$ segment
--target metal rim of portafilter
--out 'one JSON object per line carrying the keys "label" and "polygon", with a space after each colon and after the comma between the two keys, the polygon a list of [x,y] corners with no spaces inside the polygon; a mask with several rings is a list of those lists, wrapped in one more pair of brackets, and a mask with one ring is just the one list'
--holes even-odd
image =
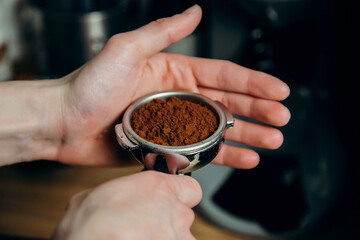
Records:
{"label": "metal rim of portafilter", "polygon": [[[188,92],[174,91],[169,92],[162,92],[145,96],[135,101],[128,107],[123,116],[122,123],[116,125],[115,130],[118,142],[122,148],[130,152],[137,161],[144,165],[144,169],[153,170],[175,174],[187,174],[204,166],[212,161],[216,156],[224,140],[225,131],[234,126],[234,119],[230,111],[221,103],[210,99],[202,95]],[[144,105],[155,99],[168,99],[174,96],[183,100],[187,100],[192,102],[201,104],[206,106],[217,115],[219,122],[218,127],[212,135],[202,141],[194,144],[182,146],[166,146],[152,143],[142,138],[136,134],[131,125],[133,114]]]}

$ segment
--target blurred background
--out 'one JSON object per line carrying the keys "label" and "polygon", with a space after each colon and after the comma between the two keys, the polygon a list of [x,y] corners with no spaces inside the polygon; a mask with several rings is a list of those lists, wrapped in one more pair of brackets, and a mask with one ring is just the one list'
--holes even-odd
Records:
{"label": "blurred background", "polygon": [[[281,129],[285,139],[283,146],[275,151],[256,149],[260,154],[261,163],[253,170],[236,170],[224,167],[210,165],[192,174],[202,185],[205,197],[196,208],[197,218],[192,231],[197,239],[355,239],[359,239],[359,163],[356,152],[358,131],[356,113],[357,94],[355,68],[356,51],[359,17],[353,1],[307,0],[207,0],[198,1],[188,0],[176,1],[154,0],[0,0],[0,81],[28,79],[46,79],[64,76],[79,67],[98,53],[113,34],[132,30],[150,21],[180,12],[197,2],[203,9],[203,19],[194,33],[165,50],[195,56],[230,60],[243,66],[273,74],[287,83],[291,90],[291,96],[283,103],[290,109],[292,116],[290,123]],[[140,168],[122,169],[101,169],[70,167],[39,161],[0,168],[0,239],[48,239],[61,216],[68,198],[77,191],[94,186],[111,178],[136,172]]]}

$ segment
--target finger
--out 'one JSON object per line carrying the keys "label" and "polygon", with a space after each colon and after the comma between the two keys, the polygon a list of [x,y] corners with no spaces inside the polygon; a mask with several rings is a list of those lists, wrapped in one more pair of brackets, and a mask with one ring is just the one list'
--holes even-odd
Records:
{"label": "finger", "polygon": [[228,61],[197,58],[191,57],[193,58],[189,58],[189,64],[197,81],[199,86],[246,94],[262,98],[274,100],[284,100],[290,93],[289,87],[283,82],[277,78],[268,74],[243,67]]}
{"label": "finger", "polygon": [[176,175],[170,175],[166,175],[171,178],[172,182],[172,189],[177,197],[182,203],[191,208],[195,206],[201,201],[202,195],[202,191],[199,183],[193,178],[188,176]]}
{"label": "finger", "polygon": [[282,145],[283,141],[283,136],[281,132],[277,129],[259,124],[245,121],[237,119],[235,119],[234,127],[226,131],[225,135],[225,139],[229,141],[237,142],[256,147],[264,148],[269,149],[277,149]]}
{"label": "finger", "polygon": [[234,92],[226,92],[208,88],[199,88],[200,93],[210,98],[221,102],[228,107],[230,111],[241,116],[243,116],[254,119],[261,122],[276,126],[283,126],[287,124],[290,119],[290,113],[288,109],[283,105],[277,101],[261,99],[262,98],[255,98],[247,95],[232,93]]}
{"label": "finger", "polygon": [[190,225],[187,229],[183,228],[178,230],[178,234],[179,238],[178,239],[194,240],[196,240],[196,239],[191,232],[191,227]]}
{"label": "finger", "polygon": [[149,57],[184,38],[193,32],[201,20],[202,12],[201,8],[197,5],[194,6],[179,14],[173,16],[156,20],[136,30],[130,32],[119,34],[113,37],[111,40],[120,44],[125,42],[129,43],[139,51],[141,51],[138,56],[131,56],[134,57]]}
{"label": "finger", "polygon": [[76,194],[72,197],[71,198],[66,207],[66,210],[71,209],[77,209],[88,195],[92,190],[91,189],[87,189],[87,190],[82,191]]}
{"label": "finger", "polygon": [[250,149],[232,146],[230,145],[224,144],[216,158],[211,162],[219,165],[223,165],[235,168],[245,169],[249,169],[253,168],[257,166],[259,162],[259,156],[255,151]]}
{"label": "finger", "polygon": [[[181,219],[175,227],[178,232],[179,236],[190,236],[187,234],[190,234],[190,229],[195,219],[195,214],[193,210],[187,206],[183,204],[177,204],[172,207],[175,209],[173,209],[178,219]],[[189,238],[185,238],[183,239],[187,239]]]}

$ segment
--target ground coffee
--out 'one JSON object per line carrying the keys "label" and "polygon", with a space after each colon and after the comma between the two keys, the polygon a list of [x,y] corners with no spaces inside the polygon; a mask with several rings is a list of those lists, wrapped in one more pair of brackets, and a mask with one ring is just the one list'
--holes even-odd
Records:
{"label": "ground coffee", "polygon": [[142,106],[138,111],[134,113],[132,120],[132,127],[137,134],[148,141],[157,144],[171,146],[180,146],[192,144],[199,142],[207,138],[215,132],[218,126],[218,116],[206,106],[201,105],[187,100],[183,100],[176,97],[173,97],[167,100],[161,99],[156,99]]}

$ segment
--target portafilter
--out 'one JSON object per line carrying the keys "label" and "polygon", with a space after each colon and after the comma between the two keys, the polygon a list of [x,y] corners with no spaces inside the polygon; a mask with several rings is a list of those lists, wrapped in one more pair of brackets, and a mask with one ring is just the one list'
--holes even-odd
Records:
{"label": "portafilter", "polygon": [[[188,92],[173,91],[169,92],[162,92],[145,96],[133,102],[126,110],[122,119],[122,123],[116,125],[115,130],[118,142],[122,148],[130,152],[136,160],[143,164],[145,170],[154,170],[174,174],[187,174],[204,166],[212,161],[218,153],[224,141],[224,137],[225,131],[234,126],[234,119],[232,114],[223,104],[218,101],[214,101],[202,95]],[[212,135],[205,139],[197,143],[183,146],[166,146],[152,143],[140,137],[134,130],[131,124],[134,113],[144,105],[155,99],[162,99],[166,100],[174,96],[182,100],[186,100],[203,105],[207,107],[216,114],[219,120],[218,127]]]}

